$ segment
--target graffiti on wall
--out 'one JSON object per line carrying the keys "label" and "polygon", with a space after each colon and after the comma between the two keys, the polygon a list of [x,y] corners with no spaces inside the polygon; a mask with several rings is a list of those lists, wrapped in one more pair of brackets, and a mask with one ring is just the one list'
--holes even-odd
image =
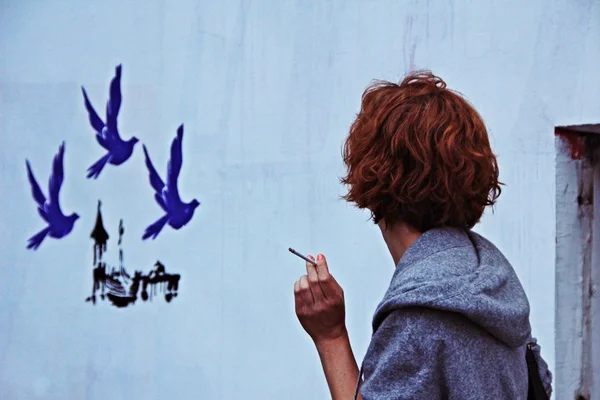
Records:
{"label": "graffiti on wall", "polygon": [[98,296],[99,300],[108,299],[113,306],[121,308],[134,304],[139,297],[144,301],[152,300],[153,296],[162,293],[168,303],[177,295],[181,275],[167,273],[165,265],[157,260],[152,269],[145,273],[141,270],[134,270],[132,275],[125,266],[124,261],[123,237],[125,232],[123,220],[119,220],[118,237],[119,261],[118,266],[108,265],[106,258],[107,247],[110,236],[105,228],[101,211],[101,203],[99,199],[97,207],[97,214],[96,221],[90,236],[93,240],[93,277],[92,294],[85,300],[95,305]]}
{"label": "graffiti on wall", "polygon": [[48,197],[45,196],[34,176],[29,160],[26,160],[27,174],[33,197],[37,205],[37,210],[39,215],[45,222],[48,225],[29,239],[27,247],[29,249],[37,250],[46,237],[49,236],[56,239],[60,239],[68,235],[73,229],[75,223],[79,217],[78,213],[73,213],[67,216],[63,214],[59,201],[59,193],[64,180],[64,170],[63,165],[65,146],[64,141],[60,146],[58,152],[54,158],[50,175],[48,189]]}
{"label": "graffiti on wall", "polygon": [[128,140],[123,140],[118,132],[117,119],[122,100],[121,89],[121,81],[122,65],[117,65],[115,75],[110,84],[109,93],[109,99],[106,106],[106,123],[103,122],[94,109],[90,102],[84,87],[82,86],[85,107],[89,117],[89,121],[95,132],[95,136],[98,143],[106,150],[106,154],[88,168],[88,178],[97,179],[107,163],[115,166],[119,166],[129,159],[133,152],[135,144],[139,141],[136,137],[132,137]]}
{"label": "graffiti on wall", "polygon": [[177,230],[187,224],[192,218],[195,210],[201,203],[195,199],[188,203],[184,203],[179,196],[178,185],[178,179],[182,164],[182,154],[183,124],[178,127],[176,138],[173,141],[171,147],[171,156],[167,168],[167,182],[165,184],[157,172],[152,163],[145,145],[143,146],[146,166],[148,170],[150,183],[155,192],[154,196],[156,201],[165,213],[162,217],[147,227],[142,239],[150,238],[155,239],[158,235],[166,223]]}
{"label": "graffiti on wall", "polygon": [[[96,300],[108,300],[113,306],[121,308],[134,304],[138,298],[148,301],[158,294],[163,294],[167,303],[177,296],[181,275],[168,273],[164,264],[158,260],[149,270],[133,269],[131,273],[125,268],[123,242],[125,230],[122,218],[118,228],[118,265],[109,265],[106,259],[110,236],[104,225],[101,210],[101,201],[98,201],[95,224],[90,235],[94,242],[93,265],[92,275],[93,279],[92,292],[86,301],[96,304]],[[182,145],[184,128],[182,123],[178,128],[170,148],[170,158],[168,162],[164,182],[151,161],[147,146],[143,145],[144,159],[155,201],[165,214],[147,227],[141,237],[144,241],[149,238],[156,239],[166,224],[178,231],[191,221],[200,202],[196,199],[184,203],[179,194],[178,181],[183,161]],[[106,165],[119,166],[131,158],[139,138],[132,136],[126,140],[122,138],[118,128],[118,117],[123,97],[121,92],[122,64],[115,67],[115,73],[110,82],[104,122],[94,108],[84,87],[81,87],[84,106],[97,142],[106,153],[88,168],[86,178],[97,180]],[[74,231],[75,223],[79,218],[78,213],[63,214],[59,200],[59,192],[64,180],[64,164],[65,142],[63,141],[53,161],[48,188],[48,197],[44,194],[33,174],[30,161],[26,160],[28,182],[40,217],[45,221],[46,227],[28,239],[27,249],[37,250],[47,236],[57,239],[65,237]]]}

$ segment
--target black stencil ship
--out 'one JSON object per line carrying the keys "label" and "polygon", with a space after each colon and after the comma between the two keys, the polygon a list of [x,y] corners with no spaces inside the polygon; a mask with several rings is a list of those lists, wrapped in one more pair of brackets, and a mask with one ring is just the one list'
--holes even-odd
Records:
{"label": "black stencil ship", "polygon": [[114,306],[122,308],[135,303],[139,295],[143,301],[152,300],[153,296],[163,293],[168,303],[177,295],[180,275],[167,273],[164,265],[158,260],[147,274],[137,270],[131,275],[124,266],[123,261],[124,256],[122,244],[124,231],[123,220],[120,220],[119,229],[119,269],[113,266],[109,268],[103,258],[107,250],[109,235],[104,227],[101,212],[101,202],[98,201],[97,219],[90,236],[94,240],[93,275],[93,286],[92,293],[85,301],[96,304],[96,293],[100,292],[99,297],[101,301],[107,298]]}

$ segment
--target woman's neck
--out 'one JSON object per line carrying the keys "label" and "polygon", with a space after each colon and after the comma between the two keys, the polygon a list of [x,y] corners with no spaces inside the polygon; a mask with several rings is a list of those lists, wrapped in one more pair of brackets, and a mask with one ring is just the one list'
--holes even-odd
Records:
{"label": "woman's neck", "polygon": [[391,226],[386,226],[385,221],[380,221],[378,224],[381,230],[384,240],[393,259],[395,267],[397,266],[403,255],[410,246],[420,237],[422,233],[409,226],[408,224],[402,222],[398,222]]}

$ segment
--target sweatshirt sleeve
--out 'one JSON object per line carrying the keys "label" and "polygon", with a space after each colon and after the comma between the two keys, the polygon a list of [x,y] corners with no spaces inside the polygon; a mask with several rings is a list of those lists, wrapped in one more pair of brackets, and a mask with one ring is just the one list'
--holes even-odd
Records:
{"label": "sweatshirt sleeve", "polygon": [[363,363],[364,381],[360,389],[363,400],[412,399],[439,399],[444,386],[444,378],[441,374],[443,359],[443,343],[424,332],[428,324],[416,313],[405,310],[397,310],[388,315],[373,336]]}

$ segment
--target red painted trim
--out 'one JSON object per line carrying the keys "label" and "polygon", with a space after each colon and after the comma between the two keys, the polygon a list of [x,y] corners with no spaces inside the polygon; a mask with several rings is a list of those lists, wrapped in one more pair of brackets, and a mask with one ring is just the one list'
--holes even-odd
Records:
{"label": "red painted trim", "polygon": [[575,131],[559,127],[555,128],[555,135],[560,136],[563,140],[567,142],[571,150],[571,158],[574,160],[581,160],[585,153],[585,145],[583,136],[579,133]]}

